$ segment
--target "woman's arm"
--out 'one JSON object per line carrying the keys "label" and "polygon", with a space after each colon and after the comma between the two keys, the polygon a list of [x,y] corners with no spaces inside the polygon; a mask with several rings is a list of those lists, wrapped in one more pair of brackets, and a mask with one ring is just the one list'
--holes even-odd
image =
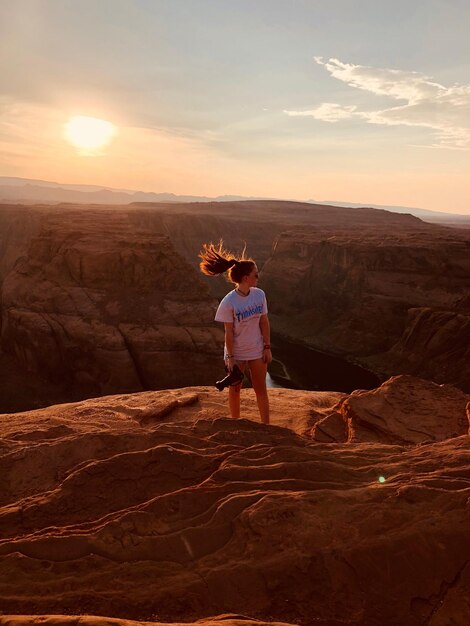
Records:
{"label": "woman's arm", "polygon": [[263,338],[264,345],[263,354],[263,359],[266,363],[270,363],[272,360],[272,356],[270,342],[270,326],[267,314],[261,315],[259,324]]}
{"label": "woman's arm", "polygon": [[233,356],[233,326],[234,326],[233,322],[224,322],[226,354],[227,352],[226,364],[229,370],[232,371],[234,361]]}

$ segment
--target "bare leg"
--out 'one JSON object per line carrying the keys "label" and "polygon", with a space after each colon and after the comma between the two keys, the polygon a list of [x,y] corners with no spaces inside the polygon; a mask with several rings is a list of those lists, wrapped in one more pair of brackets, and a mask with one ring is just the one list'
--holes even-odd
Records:
{"label": "bare leg", "polygon": [[[228,397],[230,414],[233,419],[240,419],[240,392],[242,387],[242,383],[229,387],[229,399]],[[245,369],[246,362],[241,362],[237,361],[236,364],[243,373]]]}
{"label": "bare leg", "polygon": [[237,419],[240,418],[240,396],[241,384],[236,385],[229,387],[229,397],[228,399],[231,418]]}
{"label": "bare leg", "polygon": [[261,419],[264,424],[269,424],[270,420],[270,415],[269,400],[266,385],[267,364],[261,359],[249,361],[252,384],[255,392]]}

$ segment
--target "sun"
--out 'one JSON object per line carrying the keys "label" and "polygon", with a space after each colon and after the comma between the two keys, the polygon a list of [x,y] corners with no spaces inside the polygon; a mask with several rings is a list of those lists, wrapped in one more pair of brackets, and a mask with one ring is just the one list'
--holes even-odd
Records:
{"label": "sun", "polygon": [[107,144],[116,133],[116,128],[111,122],[93,117],[83,116],[73,116],[65,126],[65,136],[68,141],[85,153],[94,153]]}

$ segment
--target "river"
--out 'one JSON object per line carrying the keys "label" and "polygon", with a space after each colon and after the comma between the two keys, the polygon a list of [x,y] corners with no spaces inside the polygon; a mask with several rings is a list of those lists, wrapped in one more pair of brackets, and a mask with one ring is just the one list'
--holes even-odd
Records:
{"label": "river", "polygon": [[273,362],[269,368],[267,378],[267,385],[272,388],[277,387],[321,391],[337,391],[349,393],[356,389],[373,389],[381,384],[379,377],[372,372],[342,358],[323,353],[301,344],[292,342],[273,334],[271,341],[273,356]]}

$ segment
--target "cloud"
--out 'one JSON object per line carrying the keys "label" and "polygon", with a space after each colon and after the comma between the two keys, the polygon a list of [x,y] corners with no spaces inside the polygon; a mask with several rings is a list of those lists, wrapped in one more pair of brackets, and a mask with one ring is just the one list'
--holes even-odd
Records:
{"label": "cloud", "polygon": [[435,97],[441,91],[445,92],[445,87],[433,82],[422,73],[391,69],[377,68],[343,63],[335,58],[323,63],[322,57],[315,57],[315,61],[326,68],[333,77],[354,87],[368,91],[378,95],[384,95],[392,97],[398,100],[405,100],[411,103]]}
{"label": "cloud", "polygon": [[353,117],[356,106],[343,106],[333,103],[324,103],[315,109],[307,111],[284,111],[287,115],[295,117],[304,116],[310,116],[316,119],[333,123],[343,119],[345,119]]}
{"label": "cloud", "polygon": [[389,108],[367,111],[357,110],[357,106],[344,106],[333,103],[324,103],[310,111],[284,111],[289,116],[310,116],[315,119],[330,122],[351,118],[361,119],[369,123],[392,126],[422,127],[432,129],[435,140],[432,146],[465,149],[470,149],[470,85],[457,85],[446,87],[435,82],[430,77],[418,72],[364,66],[344,63],[335,58],[325,61],[320,57],[315,57],[315,61],[329,72],[331,76],[355,88],[380,96],[385,96],[404,103]]}

